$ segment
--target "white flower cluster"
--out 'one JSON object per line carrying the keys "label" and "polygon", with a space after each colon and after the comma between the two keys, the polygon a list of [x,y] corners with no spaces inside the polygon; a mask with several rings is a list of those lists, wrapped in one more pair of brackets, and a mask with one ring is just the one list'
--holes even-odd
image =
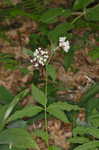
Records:
{"label": "white flower cluster", "polygon": [[70,48],[70,44],[68,40],[66,40],[66,37],[60,37],[59,40],[59,47],[64,48],[62,49],[66,52],[68,52]]}
{"label": "white flower cluster", "polygon": [[49,55],[48,56],[48,51],[46,51],[41,48],[37,48],[34,53],[33,56],[34,56],[33,59],[30,60],[30,62],[34,64],[34,68],[35,66],[36,68],[40,66],[40,65],[43,66],[44,66],[48,59]]}

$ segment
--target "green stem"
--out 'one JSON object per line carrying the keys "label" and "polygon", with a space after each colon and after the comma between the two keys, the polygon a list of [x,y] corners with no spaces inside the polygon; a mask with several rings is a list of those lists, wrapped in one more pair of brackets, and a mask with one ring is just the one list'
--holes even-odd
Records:
{"label": "green stem", "polygon": [[[46,74],[45,81],[45,96],[47,99],[47,93],[48,93],[47,89],[48,79],[47,70],[47,66],[49,63],[54,54],[59,47],[56,47],[51,54],[46,64],[45,69],[45,76]],[[44,116],[45,120],[45,128],[47,135],[48,133],[48,126],[47,113],[47,108],[46,99],[45,101],[45,105],[44,109],[45,113],[45,118]],[[46,143],[49,148],[49,143],[47,139],[47,143]]]}
{"label": "green stem", "polygon": [[78,20],[84,15],[85,15],[85,12],[81,12],[83,13],[79,13],[81,14],[75,18],[72,22],[71,24],[73,24]]}
{"label": "green stem", "polygon": [[[47,114],[47,109],[46,100],[45,103],[45,108],[44,106],[45,114],[45,128],[47,135],[48,133],[48,127]],[[45,96],[47,99],[47,84],[48,80],[47,82],[48,78],[47,73],[47,68],[46,70],[47,66],[47,64],[45,68],[46,73],[45,82]],[[47,143],[46,143],[49,148],[49,144],[47,139]]]}

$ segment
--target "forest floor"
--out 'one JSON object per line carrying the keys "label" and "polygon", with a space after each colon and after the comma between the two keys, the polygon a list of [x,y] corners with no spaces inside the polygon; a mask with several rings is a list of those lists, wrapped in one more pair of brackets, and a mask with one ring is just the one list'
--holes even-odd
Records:
{"label": "forest floor", "polygon": [[[77,102],[79,101],[81,97],[87,90],[90,86],[96,82],[99,82],[99,60],[95,61],[92,60],[90,56],[88,56],[88,53],[91,49],[86,45],[85,49],[80,49],[76,51],[74,58],[74,62],[72,65],[72,69],[68,69],[68,71],[66,71],[66,70],[62,64],[62,59],[63,59],[61,55],[57,53],[57,57],[53,58],[55,59],[55,65],[57,69],[57,80],[61,81],[64,85],[66,87],[72,87],[72,90],[62,90],[58,93],[60,97],[64,98],[69,97],[69,100]],[[17,18],[17,22],[21,23],[22,24],[20,28],[16,29],[10,29],[6,34],[10,37],[13,42],[14,40],[14,45],[5,41],[2,39],[0,39],[0,52],[13,54],[17,60],[25,60],[30,58],[24,54],[23,54],[22,50],[28,42],[29,40],[29,35],[37,30],[37,23],[28,19],[22,18]],[[1,63],[0,66],[0,85],[2,85],[11,91],[14,95],[18,92],[20,91],[20,87],[22,87],[26,86],[28,82],[30,82],[33,78],[34,77],[30,74],[23,75],[20,71],[19,69],[13,70],[7,70]],[[49,144],[53,144],[57,145],[61,147],[65,150],[68,150],[70,146],[68,142],[66,142],[66,138],[71,137],[72,135],[72,128],[71,124],[68,124],[64,123],[57,119],[49,119],[48,122],[48,130],[51,134],[52,138],[49,143]],[[35,128],[43,128],[44,124],[44,120],[40,120],[34,124],[32,124],[28,127],[30,131],[34,129]],[[32,104],[33,102],[31,96],[29,96],[20,104],[24,106],[28,104]],[[89,37],[89,41],[95,45],[99,45],[99,43],[95,40],[94,35],[93,33],[90,33]],[[37,142],[39,145],[41,150],[46,150],[46,146],[42,140],[38,138]],[[78,33],[81,37],[85,31],[86,32],[87,29],[83,28],[85,29],[76,29],[74,32],[76,36]],[[78,116],[79,120],[84,120],[85,118],[85,113],[82,109]],[[27,68],[31,71],[33,70],[33,66],[32,65]],[[27,65],[25,62],[24,66],[27,67]],[[99,97],[98,93],[96,97]],[[20,31],[20,35],[18,34]]]}

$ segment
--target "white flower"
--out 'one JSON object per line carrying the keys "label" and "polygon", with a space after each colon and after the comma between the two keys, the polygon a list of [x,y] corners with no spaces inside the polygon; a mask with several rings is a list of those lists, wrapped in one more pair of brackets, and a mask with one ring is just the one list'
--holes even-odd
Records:
{"label": "white flower", "polygon": [[39,50],[41,50],[40,46],[38,49]]}
{"label": "white flower", "polygon": [[41,55],[44,55],[45,53],[45,51],[41,50]]}
{"label": "white flower", "polygon": [[44,55],[44,58],[48,58],[49,56],[48,55]]}
{"label": "white flower", "polygon": [[70,44],[68,40],[65,42],[67,46],[70,46]]}
{"label": "white flower", "polygon": [[33,59],[31,59],[30,62],[33,63]]}
{"label": "white flower", "polygon": [[48,61],[46,60],[48,59],[43,59],[44,62]]}
{"label": "white flower", "polygon": [[[59,47],[63,48],[64,51],[66,52],[68,52],[70,48],[70,44],[68,40],[66,40],[66,37],[61,37],[59,38]],[[66,40],[66,41],[65,41]]]}
{"label": "white flower", "polygon": [[60,37],[59,40],[60,42],[64,42],[66,39],[66,37]]}
{"label": "white flower", "polygon": [[36,56],[33,60],[35,62],[37,60]]}
{"label": "white flower", "polygon": [[39,65],[40,64],[36,63],[35,62],[34,67],[38,67]]}
{"label": "white flower", "polygon": [[35,57],[37,57],[38,53],[35,51],[33,55]]}
{"label": "white flower", "polygon": [[70,48],[71,47],[67,45],[63,47],[64,51],[67,52],[68,52]]}
{"label": "white flower", "polygon": [[40,48],[36,49],[33,55],[33,59],[32,59],[29,61],[35,65],[33,66],[37,68],[41,65],[44,66],[47,61],[48,57],[49,57],[48,52],[49,51],[46,51],[39,47]]}

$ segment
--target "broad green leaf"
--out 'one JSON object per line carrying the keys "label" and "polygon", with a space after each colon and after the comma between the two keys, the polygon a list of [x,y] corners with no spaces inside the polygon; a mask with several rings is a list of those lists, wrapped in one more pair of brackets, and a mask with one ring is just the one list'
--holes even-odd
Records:
{"label": "broad green leaf", "polygon": [[99,4],[95,6],[96,7],[91,8],[86,11],[86,19],[93,21],[99,21]]}
{"label": "broad green leaf", "polygon": [[90,128],[79,126],[73,129],[73,136],[77,136],[78,134],[83,135],[88,133],[88,129]]}
{"label": "broad green leaf", "polygon": [[19,119],[22,119],[24,117],[32,117],[36,115],[43,110],[42,109],[42,108],[38,106],[34,106],[30,105],[31,106],[27,106],[24,108],[15,112],[15,113],[10,116],[10,118],[8,118],[8,122]]}
{"label": "broad green leaf", "polygon": [[86,104],[85,109],[86,107],[86,112],[90,113],[89,114],[89,116],[91,112],[92,114],[93,109],[98,108],[99,104],[99,98],[90,98],[90,99]]}
{"label": "broad green leaf", "polygon": [[37,130],[33,130],[33,136],[39,137],[42,138],[47,144],[47,142],[49,138],[49,136],[47,132],[41,129],[35,129]]}
{"label": "broad green leaf", "polygon": [[99,113],[94,113],[96,114],[89,115],[87,119],[88,119],[88,122],[92,124],[91,125],[97,128],[98,126],[99,128]]}
{"label": "broad green leaf", "polygon": [[33,51],[32,51],[28,49],[25,49],[24,47],[23,52],[24,53],[28,55],[33,57]]}
{"label": "broad green leaf", "polygon": [[73,129],[73,135],[76,136],[77,134],[81,135],[88,134],[94,137],[99,138],[99,129],[92,127],[84,127],[80,126]]}
{"label": "broad green leaf", "polygon": [[81,18],[79,19],[75,22],[75,28],[79,29],[89,27],[90,23]]}
{"label": "broad green leaf", "polygon": [[16,120],[18,121],[14,121],[8,124],[7,127],[8,128],[27,128],[27,121],[21,120]]}
{"label": "broad green leaf", "polygon": [[47,98],[43,92],[33,84],[32,85],[32,95],[35,100],[44,106],[47,104]]}
{"label": "broad green leaf", "polygon": [[15,96],[13,100],[8,106],[8,108],[5,113],[3,121],[4,120],[5,121],[9,116],[16,105],[16,104],[26,96],[27,96],[27,95],[29,91],[29,89],[25,89],[25,90],[21,92],[17,95]]}
{"label": "broad green leaf", "polygon": [[3,86],[0,86],[0,101],[4,103],[9,103],[13,98],[13,96],[11,92]]}
{"label": "broad green leaf", "polygon": [[4,125],[3,120],[5,113],[8,107],[7,105],[2,106],[1,104],[0,106],[0,132],[2,130]]}
{"label": "broad green leaf", "polygon": [[67,9],[68,10],[61,8],[52,8],[48,9],[45,13],[44,11],[44,14],[41,16],[40,21],[48,24],[51,23],[55,23],[57,20],[58,15],[59,16],[63,16],[67,17],[71,15],[71,11]]}
{"label": "broad green leaf", "polygon": [[99,47],[95,47],[94,49],[89,52],[89,57],[90,55],[92,59],[95,60],[99,59]]}
{"label": "broad green leaf", "polygon": [[53,81],[57,80],[56,79],[56,69],[53,67],[55,66],[53,66],[49,64],[48,66],[47,64],[47,69],[46,67],[48,75],[52,78]]}
{"label": "broad green leaf", "polygon": [[3,119],[6,111],[8,107],[8,105],[0,105],[0,132],[2,130],[4,126]]}
{"label": "broad green leaf", "polygon": [[72,105],[66,102],[57,102],[50,104],[48,107],[48,109],[57,109],[69,111],[74,110],[76,111],[80,109],[77,105]]}
{"label": "broad green leaf", "polygon": [[6,105],[0,105],[0,122],[1,122],[4,116],[6,110],[8,106]]}
{"label": "broad green leaf", "polygon": [[14,148],[12,147],[11,149],[10,145],[5,145],[7,144],[3,145],[4,144],[0,145],[0,150],[27,150],[22,148],[21,149],[19,148]]}
{"label": "broad green leaf", "polygon": [[21,9],[16,8],[12,8],[8,13],[9,13],[9,18],[12,17],[10,18],[14,18],[18,16],[24,16],[34,20],[38,20],[38,16],[32,13],[28,13]]}
{"label": "broad green leaf", "polygon": [[88,131],[89,134],[99,139],[99,129],[97,128],[89,128]]}
{"label": "broad green leaf", "polygon": [[92,119],[89,120],[92,126],[96,127],[97,129],[99,126],[99,117]]}
{"label": "broad green leaf", "polygon": [[13,146],[11,147],[20,148],[37,148],[37,144],[36,143],[32,138],[32,137],[25,129],[19,128],[11,128],[7,129],[1,132],[0,135],[0,144],[5,144]]}
{"label": "broad green leaf", "polygon": [[63,113],[65,112],[55,107],[54,109],[54,107],[52,108],[48,107],[47,109],[47,113],[48,112],[53,116],[64,122],[69,123],[69,121],[65,113]]}
{"label": "broad green leaf", "polygon": [[56,28],[48,33],[48,36],[50,40],[54,42],[58,42],[59,38],[59,37],[64,36],[66,36],[67,31],[69,31],[75,26],[73,24],[65,22],[66,23],[62,23],[56,26]]}
{"label": "broad green leaf", "polygon": [[99,92],[99,83],[95,83],[97,84],[92,85],[86,92],[84,95],[84,97],[83,95],[80,101],[82,102],[80,102],[81,106],[86,106],[86,104],[94,95],[95,97],[95,94]]}
{"label": "broad green leaf", "polygon": [[74,150],[96,150],[97,147],[99,147],[99,141],[93,141],[86,143],[77,147],[78,148],[74,148]]}
{"label": "broad green leaf", "polygon": [[75,0],[73,7],[74,10],[84,9],[85,8],[91,3],[95,1],[96,0]]}
{"label": "broad green leaf", "polygon": [[78,137],[73,137],[68,139],[68,142],[73,143],[79,143],[80,144],[89,142],[89,139],[84,137],[82,137],[76,136]]}
{"label": "broad green leaf", "polygon": [[49,146],[48,150],[62,150],[60,147],[56,146],[52,145],[54,146]]}

